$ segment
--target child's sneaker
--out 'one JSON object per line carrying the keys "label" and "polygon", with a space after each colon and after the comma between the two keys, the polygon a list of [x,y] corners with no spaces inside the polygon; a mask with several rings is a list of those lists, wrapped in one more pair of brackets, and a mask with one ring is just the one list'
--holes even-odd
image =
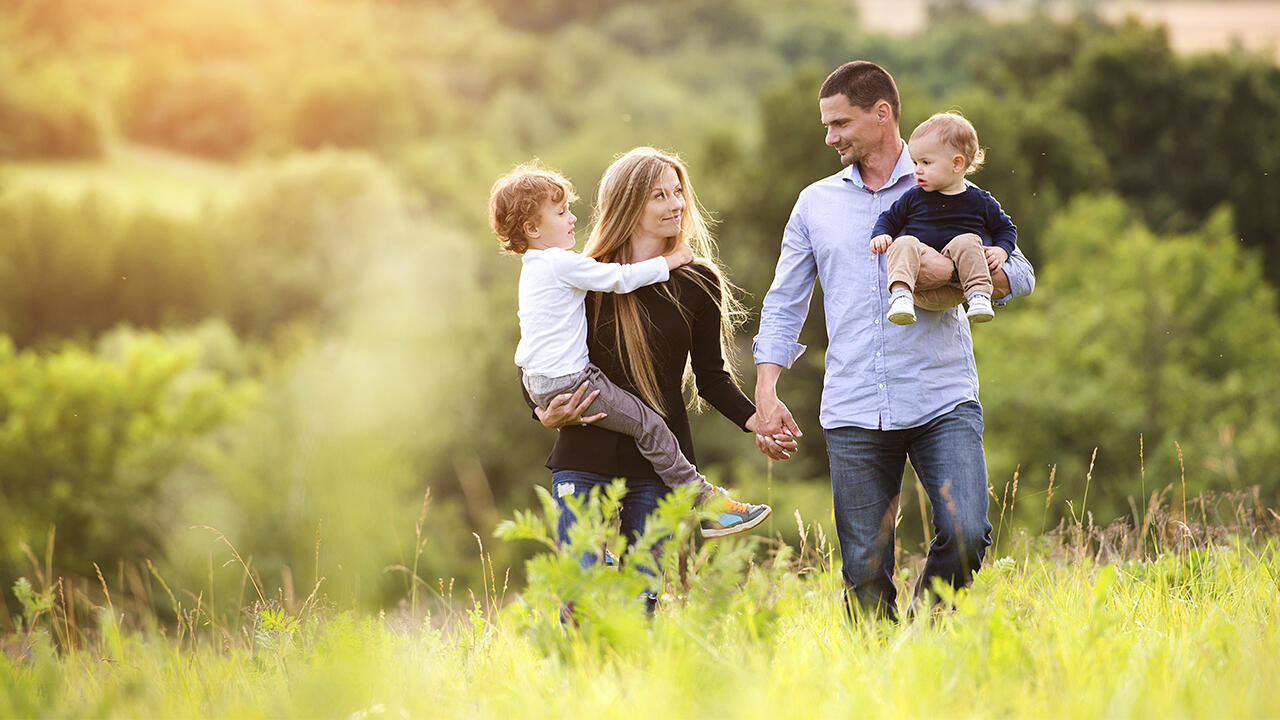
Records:
{"label": "child's sneaker", "polygon": [[914,301],[912,295],[908,293],[897,293],[892,296],[887,317],[888,320],[898,325],[907,325],[915,323],[917,318],[914,309]]}
{"label": "child's sneaker", "polygon": [[968,304],[967,317],[973,323],[980,323],[987,322],[994,319],[994,313],[989,296],[982,293],[975,293],[968,298]]}
{"label": "child's sneaker", "polygon": [[716,538],[744,532],[759,525],[772,513],[769,505],[756,505],[744,503],[731,499],[723,489],[717,488],[717,492],[699,504],[698,509],[704,512],[714,513],[714,517],[703,519],[701,523],[701,534],[703,538]]}

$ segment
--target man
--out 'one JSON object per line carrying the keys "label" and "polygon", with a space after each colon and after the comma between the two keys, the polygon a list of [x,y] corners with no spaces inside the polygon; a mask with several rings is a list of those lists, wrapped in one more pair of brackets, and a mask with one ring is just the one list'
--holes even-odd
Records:
{"label": "man", "polygon": [[[833,71],[820,90],[819,107],[828,145],[837,150],[845,170],[808,186],[800,194],[784,233],[774,281],[763,303],[760,331],[752,347],[758,371],[755,398],[761,423],[756,442],[764,454],[783,460],[788,453],[774,435],[802,435],[776,390],[778,377],[805,349],[797,343],[816,278],[823,284],[828,343],[820,418],[828,446],[836,526],[842,554],[847,606],[896,619],[893,532],[905,461],[909,457],[933,505],[935,534],[916,592],[928,591],[936,578],[956,588],[967,584],[981,565],[991,528],[987,518],[987,487],[977,375],[968,323],[959,309],[921,313],[916,325],[898,326],[885,321],[889,300],[884,256],[871,253],[867,246],[875,219],[914,184],[914,166],[899,132],[899,98],[892,76],[871,62],[850,62]],[[992,276],[997,303],[1032,292],[1035,272],[1017,250]],[[922,262],[916,290],[940,287],[950,280],[955,266],[936,252]]]}

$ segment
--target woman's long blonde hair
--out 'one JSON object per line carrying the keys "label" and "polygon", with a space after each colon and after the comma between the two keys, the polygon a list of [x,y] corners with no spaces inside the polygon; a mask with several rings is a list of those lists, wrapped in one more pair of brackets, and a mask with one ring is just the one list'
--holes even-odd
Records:
{"label": "woman's long blonde hair", "polygon": [[[631,237],[638,228],[652,190],[668,167],[676,171],[685,203],[679,234],[667,240],[662,253],[668,253],[685,240],[694,252],[696,264],[710,271],[714,278],[714,287],[702,274],[683,267],[677,270],[702,285],[709,293],[720,297],[720,341],[729,374],[735,379],[733,334],[746,318],[746,309],[736,297],[735,288],[727,279],[717,259],[715,239],[710,230],[710,222],[697,200],[686,166],[678,156],[647,147],[638,147],[619,157],[607,168],[601,181],[590,236],[583,251],[585,255],[603,262],[631,263],[632,259]],[[668,413],[661,397],[645,328],[648,319],[644,307],[630,294],[619,294],[614,297],[614,343],[623,353],[623,368],[643,399],[664,417]],[[689,311],[679,303],[667,284],[655,286],[671,300],[685,317],[689,318]],[[682,382],[687,389],[693,381],[688,364]]]}

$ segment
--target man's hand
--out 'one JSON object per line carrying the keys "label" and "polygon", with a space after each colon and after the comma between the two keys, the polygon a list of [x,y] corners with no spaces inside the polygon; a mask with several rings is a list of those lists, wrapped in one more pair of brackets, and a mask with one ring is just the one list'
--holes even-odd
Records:
{"label": "man's hand", "polygon": [[787,459],[789,451],[793,451],[794,440],[803,434],[788,409],[777,396],[776,389],[777,380],[783,367],[774,363],[758,363],[757,368],[757,383],[755,397],[757,408],[754,432],[757,437],[757,445],[761,452],[774,459]]}
{"label": "man's hand", "polygon": [[766,436],[760,433],[760,420],[758,412],[746,420],[745,427],[756,434],[755,438],[758,449],[773,460],[785,460],[789,458],[790,454],[798,450],[798,443],[792,435],[784,433],[770,436]]}
{"label": "man's hand", "polygon": [[915,288],[916,292],[939,288],[951,282],[955,274],[955,265],[952,261],[933,248],[922,245],[922,250]]}
{"label": "man's hand", "polygon": [[548,405],[548,409],[535,408],[535,413],[544,426],[555,429],[573,425],[588,425],[606,417],[607,413],[598,413],[584,418],[583,414],[599,394],[599,390],[594,390],[588,393],[589,382],[585,381],[572,393],[565,392],[554,397]]}
{"label": "man's hand", "polygon": [[1002,248],[998,246],[984,246],[984,254],[990,271],[994,271],[1001,267],[1004,262],[1008,259],[1008,253]]}
{"label": "man's hand", "polygon": [[685,264],[692,262],[694,258],[693,252],[687,242],[683,242],[665,256],[669,270],[673,270]]}
{"label": "man's hand", "polygon": [[893,237],[887,234],[881,234],[871,239],[870,244],[870,250],[875,254],[880,254],[885,253],[894,240]]}

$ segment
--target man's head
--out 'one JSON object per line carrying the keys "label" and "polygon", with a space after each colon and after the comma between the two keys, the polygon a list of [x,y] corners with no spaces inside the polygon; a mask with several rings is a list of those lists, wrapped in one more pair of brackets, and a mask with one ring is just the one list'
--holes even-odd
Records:
{"label": "man's head", "polygon": [[578,199],[572,184],[561,174],[543,167],[535,161],[518,166],[495,182],[489,198],[490,224],[503,250],[513,254],[522,254],[528,250],[532,241],[535,247],[573,247],[574,218],[567,205]]}
{"label": "man's head", "polygon": [[846,166],[856,164],[871,150],[883,142],[897,140],[900,103],[896,85],[889,73],[876,64],[865,61],[853,61],[840,66],[827,77],[820,90],[819,101],[823,124],[827,129],[826,142],[839,152],[842,163]]}

